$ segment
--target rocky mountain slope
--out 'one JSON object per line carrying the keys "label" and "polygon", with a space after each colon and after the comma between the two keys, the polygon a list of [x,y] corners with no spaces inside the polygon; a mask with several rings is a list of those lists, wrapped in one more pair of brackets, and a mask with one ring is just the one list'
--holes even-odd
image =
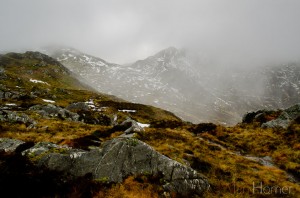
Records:
{"label": "rocky mountain slope", "polygon": [[[162,120],[167,121],[179,122],[181,120],[169,112],[149,106],[138,104],[129,103],[111,96],[93,92],[91,88],[79,82],[69,70],[52,58],[38,52],[27,52],[23,54],[11,53],[0,56],[1,77],[0,82],[1,87],[0,96],[0,120],[1,136],[19,137],[24,140],[34,141],[52,139],[55,135],[58,142],[69,142],[72,135],[80,139],[70,144],[87,150],[87,146],[98,146],[102,143],[99,137],[107,137],[125,128],[127,134],[144,131],[144,127],[158,123]],[[193,193],[202,194],[209,185],[206,179],[193,170],[158,153],[149,146],[142,142],[130,137],[116,139],[105,147],[103,151],[97,149],[90,152],[44,143],[38,144],[30,150],[23,150],[32,144],[8,139],[1,139],[1,152],[19,155],[22,149],[22,155],[26,155],[31,165],[37,164],[39,168],[59,172],[72,171],[65,174],[81,177],[91,174],[97,174],[92,176],[92,180],[99,180],[106,178],[109,183],[123,182],[123,178],[133,175],[148,174],[154,175],[162,174],[161,179],[167,182],[162,182],[164,189],[178,194],[187,195]],[[5,159],[0,166],[2,176],[6,177],[7,172],[10,167],[5,165]],[[54,155],[63,154],[57,158],[50,158],[50,152],[54,151]],[[116,167],[109,165],[115,163],[115,159],[121,160]],[[142,156],[140,152],[150,154],[149,158],[146,156]],[[92,129],[96,135],[87,135]],[[113,171],[116,175],[104,175]],[[78,169],[74,162],[78,159]],[[131,121],[130,117],[141,122]],[[103,170],[106,166],[112,170]],[[145,164],[151,164],[148,169]],[[70,165],[65,164],[69,159]],[[122,172],[116,172],[118,168]],[[127,162],[122,160],[128,158]],[[27,167],[27,162],[23,164]],[[140,122],[150,123],[145,124]]]}
{"label": "rocky mountain slope", "polygon": [[[95,92],[89,87],[79,82],[70,71],[54,59],[37,52],[27,52],[23,54],[10,53],[0,56],[1,75],[0,84],[0,191],[1,197],[154,197],[227,197],[234,196],[247,197],[266,196],[257,190],[253,191],[253,184],[269,187],[275,186],[279,190],[269,196],[281,196],[296,197],[300,194],[299,177],[300,164],[299,159],[300,150],[299,141],[300,113],[299,104],[285,110],[275,111],[258,111],[247,114],[242,123],[233,127],[226,127],[209,123],[194,124],[183,121],[170,112],[150,106],[127,102],[112,96]],[[291,191],[282,191],[287,188]]]}
{"label": "rocky mountain slope", "polygon": [[140,60],[130,65],[120,65],[109,63],[101,59],[80,52],[74,49],[68,48],[49,48],[45,52],[55,58],[80,77],[85,82],[91,85],[101,92],[112,94],[130,101],[153,105],[159,107],[169,110],[184,119],[195,123],[206,121],[231,125],[241,121],[242,116],[244,112],[260,109],[264,109],[285,108],[299,101],[300,95],[299,91],[300,83],[299,79],[300,63],[293,63],[285,65],[243,70],[237,68],[229,69],[209,67],[210,63],[204,60],[201,56],[192,53],[186,50],[179,50],[171,46],[144,60]]}

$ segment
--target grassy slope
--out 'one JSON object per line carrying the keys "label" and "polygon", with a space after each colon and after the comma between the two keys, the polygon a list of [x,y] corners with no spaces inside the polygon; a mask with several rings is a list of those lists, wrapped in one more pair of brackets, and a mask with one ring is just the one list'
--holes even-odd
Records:
{"label": "grassy slope", "polygon": [[[263,166],[234,153],[238,151],[244,154],[251,154],[257,156],[272,156],[276,164],[282,169],[291,171],[299,174],[300,145],[299,138],[299,124],[295,124],[287,130],[262,129],[254,125],[240,125],[233,127],[224,127],[218,126],[216,130],[195,135],[191,131],[192,125],[181,121],[171,113],[154,107],[126,102],[110,96],[89,91],[85,86],[71,76],[67,70],[54,62],[44,61],[45,65],[41,67],[41,60],[36,58],[29,54],[8,54],[0,58],[0,66],[5,69],[4,77],[0,78],[0,90],[5,91],[15,91],[30,95],[34,91],[37,97],[29,98],[23,100],[11,99],[0,101],[2,106],[8,103],[15,103],[24,108],[15,110],[24,112],[34,118],[38,123],[36,128],[28,129],[24,124],[8,123],[0,123],[0,137],[9,137],[29,141],[49,141],[60,144],[66,144],[77,147],[83,147],[90,143],[85,138],[92,136],[102,142],[122,134],[122,132],[107,133],[113,127],[88,124],[63,120],[56,118],[46,119],[33,112],[29,111],[25,108],[37,104],[47,104],[41,99],[48,99],[55,100],[57,105],[64,107],[73,102],[83,102],[93,98],[96,104],[102,107],[107,107],[106,111],[101,113],[111,116],[117,114],[120,122],[129,116],[142,123],[152,123],[151,127],[135,136],[149,144],[157,150],[173,159],[190,166],[207,176],[212,186],[210,190],[206,192],[205,197],[258,197],[252,193],[253,182],[262,182],[266,186],[288,186],[292,188],[290,197],[297,197],[300,193],[299,185],[289,181],[287,176],[281,169]],[[122,184],[109,185],[101,183],[88,186],[74,184],[68,195],[73,196],[79,196],[86,190],[91,191],[94,196],[99,197],[161,197],[162,189],[157,178],[152,178],[148,176],[128,177]],[[44,81],[49,84],[36,84],[29,81],[30,78]],[[137,110],[136,114],[117,111],[121,109]],[[215,142],[226,148],[221,147],[211,142]],[[265,197],[272,197],[272,194]],[[96,130],[98,135],[94,135]]]}

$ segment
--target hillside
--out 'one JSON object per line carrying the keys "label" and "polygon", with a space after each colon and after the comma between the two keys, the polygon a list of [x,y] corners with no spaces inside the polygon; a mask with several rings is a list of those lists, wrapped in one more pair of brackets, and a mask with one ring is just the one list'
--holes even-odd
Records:
{"label": "hillside", "polygon": [[[300,112],[299,104],[285,110],[259,111],[246,114],[242,123],[232,127],[228,127],[207,123],[194,124],[183,121],[170,112],[151,106],[127,102],[116,97],[96,92],[76,79],[74,74],[54,59],[37,52],[27,52],[22,54],[11,53],[0,56],[0,191],[2,197],[151,197],[299,197],[300,193],[299,179],[300,175],[300,124],[299,120]],[[253,185],[261,185],[266,189],[262,194],[259,190],[253,191]],[[273,186],[277,191],[265,191]]]}
{"label": "hillside", "polygon": [[205,122],[212,122],[227,125],[233,125],[241,121],[243,114],[248,111],[252,111],[262,109],[269,109],[286,108],[300,101],[300,91],[299,93],[300,82],[298,78],[300,70],[299,63],[289,63],[281,65],[274,65],[242,70],[230,66],[216,67],[209,62],[209,58],[205,58],[200,54],[186,50],[181,50],[171,47],[163,50],[147,58],[128,65],[119,65],[107,62],[102,59],[83,53],[71,48],[54,48],[46,48],[45,52],[63,64],[74,73],[84,82],[92,86],[100,92],[111,94],[132,102],[147,104],[166,109],[174,113],[181,118],[194,123]]}

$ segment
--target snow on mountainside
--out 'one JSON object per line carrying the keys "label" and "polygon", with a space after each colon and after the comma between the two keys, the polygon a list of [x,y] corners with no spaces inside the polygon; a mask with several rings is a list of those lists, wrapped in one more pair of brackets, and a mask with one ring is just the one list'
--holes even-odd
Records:
{"label": "snow on mountainside", "polygon": [[267,71],[268,71],[268,82],[265,88],[265,92],[268,97],[272,97],[277,99],[277,103],[278,103],[280,107],[284,107],[285,108],[299,102],[300,98],[300,63],[289,63],[291,64],[286,64],[281,66],[273,67],[269,67]]}
{"label": "snow on mountainside", "polygon": [[179,50],[173,47],[170,47],[155,54],[143,60],[140,60],[130,65],[119,65],[107,62],[99,58],[88,55],[71,48],[46,49],[45,52],[58,60],[74,73],[78,75],[80,79],[91,85],[101,92],[114,95],[133,102],[148,104],[163,108],[171,111],[186,120],[194,122],[211,122],[227,124],[234,124],[241,121],[241,117],[245,112],[265,108],[281,108],[289,106],[299,101],[300,91],[299,92],[300,84],[299,78],[300,74],[300,65],[295,64],[283,66],[269,67],[259,70],[246,70],[211,69],[199,58],[185,50]]}

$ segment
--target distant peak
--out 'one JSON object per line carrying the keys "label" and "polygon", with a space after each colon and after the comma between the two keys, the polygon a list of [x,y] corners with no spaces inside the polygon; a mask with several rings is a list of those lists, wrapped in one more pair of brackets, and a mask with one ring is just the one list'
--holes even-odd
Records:
{"label": "distant peak", "polygon": [[165,51],[180,51],[178,49],[172,46],[171,46],[167,48],[166,47]]}
{"label": "distant peak", "polygon": [[172,47],[169,47],[161,51],[162,52],[176,53],[180,51],[180,50],[177,49],[177,48],[170,46]]}
{"label": "distant peak", "polygon": [[82,52],[74,48],[69,46],[57,45],[47,45],[49,46],[44,46],[41,51],[44,51],[49,54],[62,53],[67,53],[78,54],[82,54]]}
{"label": "distant peak", "polygon": [[173,47],[169,47],[167,48],[162,50],[156,54],[155,55],[156,57],[160,57],[162,56],[164,57],[175,56],[180,53],[180,50],[176,49],[178,48]]}

